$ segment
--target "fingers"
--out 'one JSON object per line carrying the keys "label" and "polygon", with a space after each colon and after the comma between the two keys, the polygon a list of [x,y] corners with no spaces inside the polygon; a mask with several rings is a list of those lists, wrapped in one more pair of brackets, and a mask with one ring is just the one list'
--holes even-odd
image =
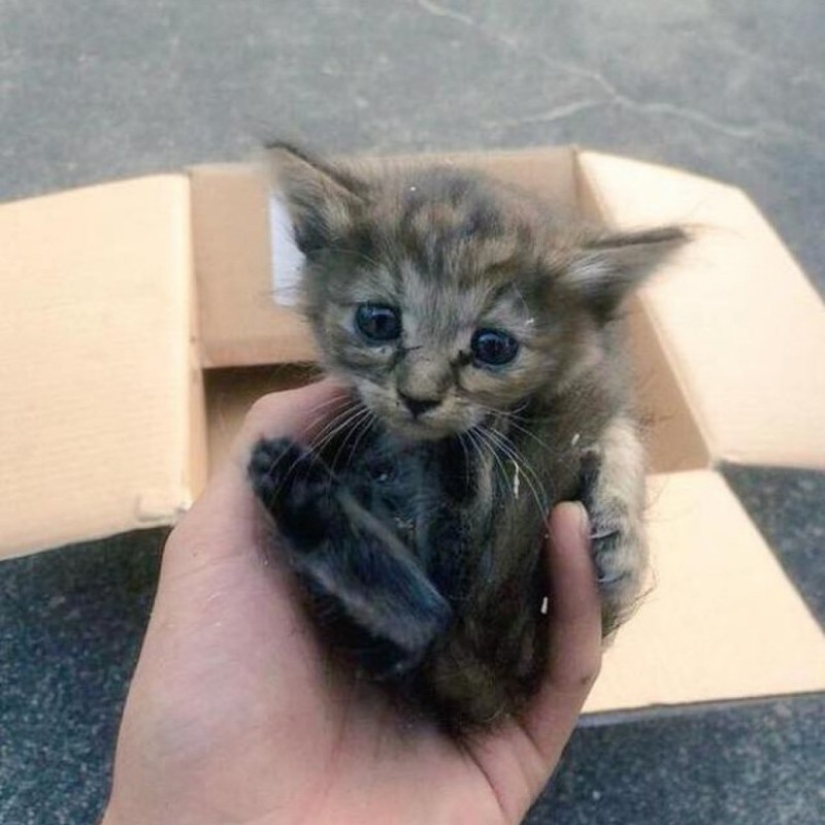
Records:
{"label": "fingers", "polygon": [[582,707],[599,672],[601,661],[601,608],[595,569],[590,555],[589,524],[583,505],[565,502],[554,509],[549,520],[549,538],[546,555],[549,586],[549,659],[542,687],[523,717],[524,727],[550,768],[554,767],[575,725]]}

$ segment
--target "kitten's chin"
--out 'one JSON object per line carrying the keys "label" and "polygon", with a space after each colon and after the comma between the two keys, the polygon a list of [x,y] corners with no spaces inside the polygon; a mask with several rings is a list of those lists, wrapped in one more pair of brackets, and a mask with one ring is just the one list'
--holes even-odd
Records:
{"label": "kitten's chin", "polygon": [[384,420],[389,431],[405,440],[420,441],[436,441],[456,435],[458,431],[452,428],[440,427],[427,422],[413,419],[403,420]]}

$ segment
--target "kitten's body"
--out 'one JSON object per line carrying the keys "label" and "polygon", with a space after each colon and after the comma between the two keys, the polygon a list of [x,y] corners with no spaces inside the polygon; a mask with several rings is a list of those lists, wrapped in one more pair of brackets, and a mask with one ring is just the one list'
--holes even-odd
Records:
{"label": "kitten's body", "polygon": [[249,466],[252,482],[286,538],[293,564],[334,644],[347,649],[366,671],[391,682],[454,730],[487,723],[518,708],[536,687],[547,653],[540,554],[548,509],[561,499],[584,498],[594,530],[594,553],[602,587],[605,633],[613,629],[637,597],[646,560],[642,530],[643,458],[634,424],[615,310],[627,289],[684,238],[678,229],[610,237],[554,223],[537,201],[476,175],[441,168],[364,177],[282,149],[281,175],[299,246],[308,258],[304,275],[305,313],[313,326],[328,370],[352,383],[357,401],[347,414],[353,426],[334,426],[310,450],[284,440],[260,443]]}

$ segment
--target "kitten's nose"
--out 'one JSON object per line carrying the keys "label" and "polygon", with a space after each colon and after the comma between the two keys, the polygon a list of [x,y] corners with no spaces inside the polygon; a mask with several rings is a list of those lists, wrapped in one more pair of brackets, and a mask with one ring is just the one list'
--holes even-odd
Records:
{"label": "kitten's nose", "polygon": [[415,418],[440,404],[441,399],[434,399],[414,398],[399,391],[399,396],[410,411]]}

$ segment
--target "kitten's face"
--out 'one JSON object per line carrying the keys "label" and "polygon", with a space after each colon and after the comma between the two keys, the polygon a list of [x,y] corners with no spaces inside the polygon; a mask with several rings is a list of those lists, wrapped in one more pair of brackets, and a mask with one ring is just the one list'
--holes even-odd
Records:
{"label": "kitten's face", "polygon": [[329,369],[352,382],[365,404],[392,429],[411,438],[438,438],[472,429],[494,413],[511,409],[547,380],[556,363],[546,350],[539,325],[546,319],[531,309],[516,282],[503,281],[500,272],[492,281],[479,271],[476,278],[435,277],[408,258],[379,265],[351,262],[350,278],[338,277],[322,305],[316,326]]}
{"label": "kitten's face", "polygon": [[293,149],[280,149],[276,156],[278,175],[294,225],[297,243],[307,259],[303,280],[305,313],[313,326],[327,370],[352,383],[366,406],[392,429],[410,438],[435,439],[470,430],[495,413],[511,411],[537,391],[563,391],[564,383],[601,357],[601,327],[623,296],[657,261],[683,240],[683,232],[673,229],[610,237],[586,232],[582,227],[558,228],[548,219],[547,206],[480,175],[448,169],[424,169],[363,174],[315,160]]}
{"label": "kitten's face", "polygon": [[470,430],[495,413],[510,411],[539,387],[554,379],[593,325],[583,311],[575,312],[568,302],[566,317],[546,297],[550,277],[539,253],[537,232],[517,209],[508,210],[484,183],[443,172],[387,182],[350,220],[348,241],[337,252],[326,252],[310,262],[305,274],[307,307],[329,369],[353,383],[365,405],[394,431],[413,438],[439,438]]}

